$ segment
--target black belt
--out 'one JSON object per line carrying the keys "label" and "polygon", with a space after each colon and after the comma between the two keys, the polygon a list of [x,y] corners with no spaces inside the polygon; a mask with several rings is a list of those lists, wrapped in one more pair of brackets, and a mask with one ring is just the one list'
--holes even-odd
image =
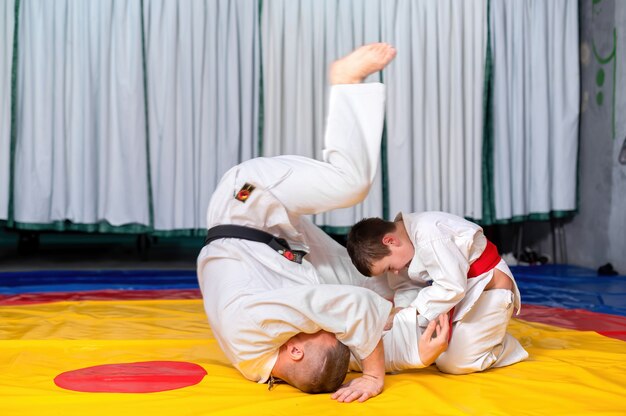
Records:
{"label": "black belt", "polygon": [[242,226],[229,224],[227,225],[220,225],[210,228],[205,239],[205,246],[217,239],[228,238],[235,238],[259,242],[266,244],[276,251],[285,258],[301,265],[303,257],[308,253],[300,250],[292,250],[286,240],[277,237],[269,233],[253,228]]}

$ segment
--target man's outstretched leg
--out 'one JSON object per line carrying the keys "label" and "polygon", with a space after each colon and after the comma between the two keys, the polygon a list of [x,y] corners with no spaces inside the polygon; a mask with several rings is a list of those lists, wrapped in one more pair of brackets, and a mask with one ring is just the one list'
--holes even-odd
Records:
{"label": "man's outstretched leg", "polygon": [[[323,161],[299,156],[279,156],[268,158],[264,157],[248,160],[233,168],[223,176],[213,196],[207,215],[207,224],[209,228],[215,225],[230,222],[230,218],[224,218],[226,205],[232,202],[231,197],[247,185],[270,191],[277,203],[293,215],[314,214],[354,205],[360,202],[366,197],[378,167],[384,115],[385,87],[380,83],[361,83],[367,76],[381,70],[395,57],[396,50],[386,43],[377,43],[363,46],[332,64],[329,71],[331,85]],[[251,205],[234,205],[228,215],[245,219]],[[258,226],[267,227],[273,221],[260,218],[247,224],[258,222]],[[279,234],[288,239],[295,236],[290,235],[289,230],[282,229]]]}
{"label": "man's outstretched leg", "polygon": [[313,214],[354,205],[360,202],[366,197],[377,170],[380,153],[384,113],[385,86],[379,83],[361,83],[365,78],[387,66],[395,56],[396,52],[392,46],[384,43],[378,43],[363,46],[333,63],[330,68],[329,75],[331,86],[329,106],[325,137],[325,148],[323,154],[323,162],[303,157],[285,156],[275,158],[291,166],[291,173],[272,192],[288,211],[297,214]]}

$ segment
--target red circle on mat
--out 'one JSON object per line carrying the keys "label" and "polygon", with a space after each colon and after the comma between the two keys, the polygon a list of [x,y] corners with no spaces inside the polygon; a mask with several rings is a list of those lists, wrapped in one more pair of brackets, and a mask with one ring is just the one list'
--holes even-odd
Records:
{"label": "red circle on mat", "polygon": [[64,389],[82,392],[138,393],[144,393],[164,391],[178,389],[194,385],[200,382],[207,373],[202,367],[194,363],[171,361],[148,361],[143,362],[112,364],[94,366],[70,371],[59,374],[54,380],[56,385]]}

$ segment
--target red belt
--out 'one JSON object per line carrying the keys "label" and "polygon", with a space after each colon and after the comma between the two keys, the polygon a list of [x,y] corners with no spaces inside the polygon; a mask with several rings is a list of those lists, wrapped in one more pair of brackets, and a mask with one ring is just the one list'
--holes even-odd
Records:
{"label": "red belt", "polygon": [[477,259],[471,264],[467,274],[467,278],[474,278],[495,268],[501,259],[496,246],[487,239],[487,244],[485,249],[479,258]]}
{"label": "red belt", "polygon": [[[487,239],[487,244],[485,249],[479,258],[477,259],[471,264],[467,274],[467,278],[473,278],[481,275],[495,268],[501,259],[496,246]],[[452,333],[452,327],[454,311],[454,306],[449,312],[449,323],[450,327],[448,341],[449,343]]]}

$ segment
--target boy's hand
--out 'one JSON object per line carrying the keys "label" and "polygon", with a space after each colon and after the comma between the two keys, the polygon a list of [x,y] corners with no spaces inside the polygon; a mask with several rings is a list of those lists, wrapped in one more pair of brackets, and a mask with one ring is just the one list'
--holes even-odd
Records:
{"label": "boy's hand", "polygon": [[446,312],[446,314],[442,314],[432,321],[430,321],[427,327],[420,337],[418,343],[418,348],[421,361],[426,366],[431,365],[438,357],[442,353],[448,348],[448,341],[450,329],[448,315]]}
{"label": "boy's hand", "polygon": [[347,403],[356,400],[362,402],[381,393],[383,389],[384,380],[378,377],[372,376],[364,373],[361,377],[354,379],[340,387],[331,397],[339,402],[343,402]]}
{"label": "boy's hand", "polygon": [[383,330],[386,331],[390,330],[393,326],[393,321],[396,314],[404,308],[400,307],[394,307],[391,311],[384,327]]}

